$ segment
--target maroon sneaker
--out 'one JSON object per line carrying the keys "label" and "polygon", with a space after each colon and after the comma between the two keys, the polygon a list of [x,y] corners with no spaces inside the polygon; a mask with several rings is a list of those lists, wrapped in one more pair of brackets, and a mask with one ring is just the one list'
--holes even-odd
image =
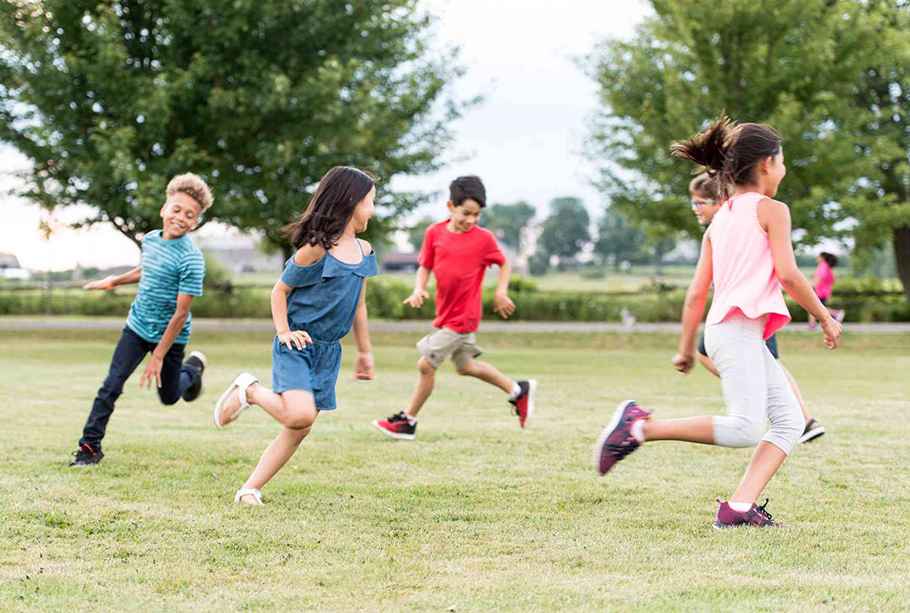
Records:
{"label": "maroon sneaker", "polygon": [[594,448],[594,468],[600,475],[604,475],[619,461],[639,447],[644,442],[635,438],[632,432],[632,427],[635,422],[650,417],[651,412],[641,409],[634,400],[629,400],[619,404],[615,411],[611,422],[602,432]]}
{"label": "maroon sneaker", "polygon": [[509,402],[514,406],[513,411],[519,418],[520,427],[524,428],[526,423],[533,416],[537,384],[536,380],[519,381],[520,393],[515,399],[510,399]]}
{"label": "maroon sneaker", "polygon": [[763,527],[786,528],[784,524],[772,520],[772,515],[765,510],[769,500],[766,498],[765,504],[760,506],[753,503],[751,507],[748,511],[743,512],[735,510],[730,507],[728,502],[722,502],[718,499],[716,500],[720,505],[717,512],[715,521],[712,526],[716,529],[725,529],[743,525],[757,527]]}
{"label": "maroon sneaker", "polygon": [[371,422],[375,428],[384,434],[392,438],[402,440],[415,440],[416,420],[412,422],[404,412],[400,412],[386,419],[378,419]]}

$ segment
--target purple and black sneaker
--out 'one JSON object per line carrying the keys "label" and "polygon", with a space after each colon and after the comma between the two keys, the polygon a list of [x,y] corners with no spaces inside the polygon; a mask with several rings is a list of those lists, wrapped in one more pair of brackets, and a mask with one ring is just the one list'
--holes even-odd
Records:
{"label": "purple and black sneaker", "polygon": [[754,503],[749,510],[744,512],[735,510],[730,507],[728,502],[722,502],[718,499],[716,500],[720,505],[717,512],[715,521],[713,525],[714,529],[723,529],[732,528],[738,526],[751,526],[761,528],[765,527],[782,528],[786,528],[787,526],[773,520],[771,514],[766,511],[766,507],[769,501],[766,497],[765,504],[760,506]]}
{"label": "purple and black sneaker", "polygon": [[594,468],[600,475],[604,475],[619,461],[638,448],[644,441],[637,438],[633,435],[632,428],[633,424],[640,420],[649,418],[652,413],[639,407],[635,401],[629,400],[619,404],[609,425],[603,430],[594,447]]}

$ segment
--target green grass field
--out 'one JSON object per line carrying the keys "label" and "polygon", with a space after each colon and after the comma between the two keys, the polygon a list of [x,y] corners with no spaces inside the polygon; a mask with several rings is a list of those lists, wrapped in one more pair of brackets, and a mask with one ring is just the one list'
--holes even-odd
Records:
{"label": "green grass field", "polygon": [[353,383],[349,350],[338,387],[340,410],[321,416],[297,454],[264,491],[264,507],[241,507],[231,498],[279,427],[256,407],[223,432],[211,425],[211,404],[241,366],[269,379],[270,336],[262,333],[195,334],[192,346],[209,354],[205,393],[197,403],[162,407],[153,392],[137,391],[138,374],[131,379],[109,426],[104,462],[87,470],[66,467],[111,354],[117,334],[92,332],[4,332],[0,340],[0,611],[552,611],[906,611],[910,603],[907,560],[910,555],[910,422],[910,336],[846,336],[842,349],[829,353],[816,335],[783,334],[780,350],[828,435],[797,450],[767,489],[772,514],[793,527],[787,531],[711,530],[716,497],[727,497],[740,478],[750,452],[675,443],[649,443],[602,480],[591,471],[591,445],[617,402],[633,396],[665,417],[723,412],[718,382],[702,370],[681,378],[668,365],[676,339],[661,335],[484,334],[480,339],[490,361],[507,372],[540,380],[539,409],[528,430],[520,430],[501,393],[477,381],[461,379],[445,366],[412,444],[383,439],[368,423],[404,408],[416,376],[415,334],[375,334],[377,381]]}

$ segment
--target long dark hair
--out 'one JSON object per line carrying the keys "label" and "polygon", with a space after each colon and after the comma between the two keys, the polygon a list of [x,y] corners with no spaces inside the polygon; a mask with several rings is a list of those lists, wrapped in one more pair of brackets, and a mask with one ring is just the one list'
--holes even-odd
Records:
{"label": "long dark hair", "polygon": [[671,151],[674,156],[689,160],[705,168],[710,176],[715,178],[722,194],[732,185],[746,185],[755,182],[754,171],[756,164],[766,158],[775,156],[781,151],[782,137],[770,125],[755,123],[736,124],[723,113],[705,131],[694,135],[687,140],[675,142],[671,145]]}
{"label": "long dark hair", "polygon": [[282,231],[297,250],[306,245],[320,245],[328,251],[334,246],[349,222],[356,207],[375,186],[376,179],[372,174],[352,167],[336,166],[329,170],[320,181],[316,191],[300,219],[285,226]]}

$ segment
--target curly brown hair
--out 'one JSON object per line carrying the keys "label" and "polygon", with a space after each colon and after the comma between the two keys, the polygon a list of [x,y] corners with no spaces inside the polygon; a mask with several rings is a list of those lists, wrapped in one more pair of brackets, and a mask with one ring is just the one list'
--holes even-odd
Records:
{"label": "curly brown hair", "polygon": [[166,188],[166,195],[169,197],[179,193],[183,193],[194,199],[200,205],[200,215],[213,205],[213,197],[209,187],[201,177],[192,173],[185,173],[176,176],[171,179]]}

